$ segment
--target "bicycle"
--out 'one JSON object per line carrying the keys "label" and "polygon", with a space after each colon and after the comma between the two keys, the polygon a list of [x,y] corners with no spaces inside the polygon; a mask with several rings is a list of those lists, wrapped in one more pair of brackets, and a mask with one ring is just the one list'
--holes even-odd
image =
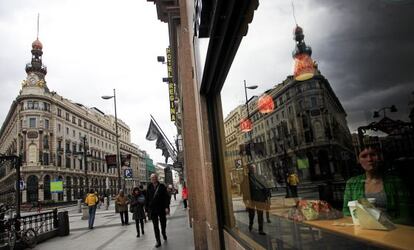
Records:
{"label": "bicycle", "polygon": [[[8,245],[10,250],[14,250],[15,248],[17,239],[20,239],[23,244],[28,247],[32,248],[36,245],[37,241],[37,232],[33,228],[23,229],[17,229],[20,227],[16,227],[17,224],[21,224],[22,220],[17,218],[13,218],[13,216],[8,217],[10,218],[1,219],[2,231],[3,236],[2,238],[3,242],[2,246]],[[10,212],[12,210],[8,210],[4,213]],[[6,237],[7,241],[5,243],[4,240]]]}

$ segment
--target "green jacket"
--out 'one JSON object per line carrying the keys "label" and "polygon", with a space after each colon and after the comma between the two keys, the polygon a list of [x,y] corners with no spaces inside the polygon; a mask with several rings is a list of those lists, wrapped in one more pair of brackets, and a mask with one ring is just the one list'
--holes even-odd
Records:
{"label": "green jacket", "polygon": [[[386,193],[387,201],[386,213],[388,214],[395,223],[407,223],[409,218],[408,203],[408,195],[407,190],[404,186],[402,180],[395,176],[384,176],[383,179],[383,184],[384,192]],[[365,182],[366,176],[364,174],[357,176],[353,177],[347,181],[344,195],[343,210],[343,214],[347,216],[351,216],[348,206],[348,201],[356,200],[365,197]]]}

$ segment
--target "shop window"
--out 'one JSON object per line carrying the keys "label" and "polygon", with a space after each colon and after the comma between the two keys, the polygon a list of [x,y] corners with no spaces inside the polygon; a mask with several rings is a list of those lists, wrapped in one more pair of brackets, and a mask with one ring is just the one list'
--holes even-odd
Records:
{"label": "shop window", "polygon": [[[312,47],[312,61],[317,60],[311,79],[299,80],[294,78],[292,68],[293,60],[289,53],[297,47],[289,29],[285,27],[275,27],[273,23],[283,23],[292,16],[291,3],[261,1],[247,32],[240,45],[231,67],[220,93],[206,93],[208,110],[212,112],[211,119],[221,118],[222,126],[211,134],[214,147],[223,158],[214,162],[214,168],[222,174],[219,181],[227,180],[221,187],[224,208],[221,212],[227,216],[224,222],[225,230],[230,230],[236,238],[241,239],[253,249],[319,249],[324,248],[345,249],[369,249],[377,247],[390,248],[378,237],[361,238],[359,234],[375,232],[353,224],[347,201],[363,198],[374,198],[383,195],[405,200],[397,205],[390,200],[373,203],[400,229],[405,228],[400,224],[407,224],[411,230],[414,225],[414,186],[412,182],[414,158],[414,144],[412,122],[414,96],[406,83],[413,82],[412,67],[414,36],[405,36],[413,25],[407,23],[414,11],[414,5],[406,1],[356,1],[345,6],[338,1],[325,2],[312,1],[313,12],[308,10],[309,5],[296,0],[294,4],[300,10],[301,22],[297,24],[302,27],[307,45]],[[247,118],[246,107],[241,108],[234,100],[246,100],[255,95],[261,96],[260,89],[276,97],[275,110],[267,114],[260,114],[256,102],[248,103],[253,130],[246,132],[241,132],[237,117]],[[375,191],[366,191],[366,177],[372,173],[361,165],[375,168],[376,180],[383,182],[382,187]],[[235,84],[242,74],[253,78],[246,82],[261,83],[258,89],[243,89],[243,81]],[[217,95],[222,105],[218,112],[211,107],[219,103],[209,103],[216,101],[211,95]],[[353,237],[343,233],[343,227],[333,225],[350,225]],[[263,64],[252,65],[251,58],[252,53],[258,57]],[[314,207],[324,205],[322,200],[328,203],[325,212]],[[400,186],[398,190],[386,190],[388,184]],[[375,167],[365,162],[367,158],[375,158]],[[279,69],[267,74],[268,67]],[[367,46],[371,40],[375,40],[375,46]],[[351,186],[349,180],[356,181],[357,185]],[[273,64],[269,64],[272,58],[277,58]],[[324,30],[325,35],[321,36],[319,30]],[[224,127],[227,135],[221,134]],[[385,235],[393,235],[388,230]]]}

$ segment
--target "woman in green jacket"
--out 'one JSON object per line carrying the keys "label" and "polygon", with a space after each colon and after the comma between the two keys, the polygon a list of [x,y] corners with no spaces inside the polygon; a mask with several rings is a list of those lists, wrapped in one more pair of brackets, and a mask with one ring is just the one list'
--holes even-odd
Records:
{"label": "woman in green jacket", "polygon": [[395,223],[408,223],[408,198],[407,191],[404,187],[402,180],[395,176],[382,175],[378,167],[380,162],[377,150],[372,147],[367,147],[362,149],[358,156],[359,163],[366,173],[353,177],[347,181],[344,196],[343,211],[344,215],[350,216],[348,204],[349,201],[357,200],[360,198],[375,198],[375,206],[386,213]]}

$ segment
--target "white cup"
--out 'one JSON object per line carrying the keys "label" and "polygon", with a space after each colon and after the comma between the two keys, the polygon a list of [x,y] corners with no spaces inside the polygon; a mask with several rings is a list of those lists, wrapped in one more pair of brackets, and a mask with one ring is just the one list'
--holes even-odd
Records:
{"label": "white cup", "polygon": [[354,201],[350,201],[349,200],[348,205],[352,218],[354,226],[355,225],[359,225],[359,221],[356,213],[356,208],[357,202],[355,199]]}

